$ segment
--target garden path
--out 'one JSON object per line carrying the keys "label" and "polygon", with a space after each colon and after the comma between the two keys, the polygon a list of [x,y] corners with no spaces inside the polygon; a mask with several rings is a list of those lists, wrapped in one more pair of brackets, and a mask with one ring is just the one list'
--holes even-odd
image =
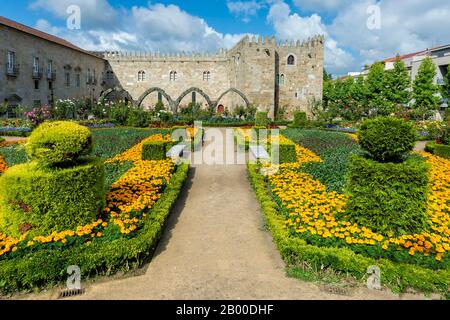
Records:
{"label": "garden path", "polygon": [[[80,299],[259,299],[394,299],[398,297],[386,291],[370,291],[365,288],[352,289],[349,296],[333,294],[319,285],[286,277],[285,266],[269,234],[266,230],[257,200],[247,179],[246,165],[197,165],[192,168],[189,181],[170,218],[160,243],[150,264],[143,275],[119,279],[107,279],[85,284],[86,292]],[[46,295],[39,295],[31,298],[56,298],[57,290]],[[411,294],[401,298],[415,298]]]}

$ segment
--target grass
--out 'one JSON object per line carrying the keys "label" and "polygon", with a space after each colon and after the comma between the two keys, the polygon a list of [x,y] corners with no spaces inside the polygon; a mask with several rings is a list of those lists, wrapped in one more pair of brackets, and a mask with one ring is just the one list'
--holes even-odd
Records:
{"label": "grass", "polygon": [[310,130],[302,129],[286,129],[282,134],[299,144],[313,151],[322,158],[323,163],[310,163],[306,164],[302,167],[302,171],[309,174],[326,186],[329,191],[334,191],[342,193],[345,187],[346,181],[346,177],[348,170],[348,161],[351,154],[359,152],[359,146],[351,137],[344,133],[326,131],[314,129]]}
{"label": "grass", "polygon": [[318,154],[325,151],[329,149],[333,149],[337,147],[353,147],[357,145],[355,141],[348,135],[344,133],[338,132],[331,132],[323,130],[313,129],[286,129],[281,132],[282,134],[296,143],[301,145],[309,149]]}
{"label": "grass", "polygon": [[14,145],[12,146],[0,148],[0,154],[5,160],[9,167],[27,162],[28,158],[23,145]]}
{"label": "grass", "polygon": [[92,155],[100,158],[107,159],[123,152],[135,145],[148,136],[156,134],[165,134],[169,133],[169,129],[148,129],[126,128],[110,128],[106,129],[96,129],[92,130],[94,145]]}

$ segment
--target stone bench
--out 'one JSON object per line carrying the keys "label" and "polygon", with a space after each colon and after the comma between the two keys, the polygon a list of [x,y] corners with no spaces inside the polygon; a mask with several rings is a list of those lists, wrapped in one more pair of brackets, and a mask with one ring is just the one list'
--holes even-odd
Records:
{"label": "stone bench", "polygon": [[186,147],[187,146],[183,144],[179,144],[174,146],[167,152],[166,156],[173,159],[177,159],[182,157],[184,152],[184,150]]}
{"label": "stone bench", "polygon": [[270,160],[270,156],[264,147],[260,146],[251,146],[249,147],[250,151],[257,160]]}

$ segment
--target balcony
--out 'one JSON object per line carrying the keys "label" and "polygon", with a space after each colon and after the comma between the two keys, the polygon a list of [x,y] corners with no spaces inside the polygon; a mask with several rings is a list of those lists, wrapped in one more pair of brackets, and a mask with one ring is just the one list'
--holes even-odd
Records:
{"label": "balcony", "polygon": [[6,63],[6,74],[9,76],[17,77],[19,73],[19,65],[15,64]]}
{"label": "balcony", "polygon": [[32,73],[32,78],[35,80],[40,80],[42,77],[42,69],[40,68],[33,68]]}
{"label": "balcony", "polygon": [[51,70],[47,70],[46,76],[47,80],[54,81],[56,78],[56,72]]}

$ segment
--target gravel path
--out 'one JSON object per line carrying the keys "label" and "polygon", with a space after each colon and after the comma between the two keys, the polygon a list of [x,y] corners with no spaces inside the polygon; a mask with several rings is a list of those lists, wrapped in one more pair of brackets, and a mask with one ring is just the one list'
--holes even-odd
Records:
{"label": "gravel path", "polygon": [[[346,295],[332,294],[321,286],[313,283],[303,282],[286,276],[284,263],[274,245],[270,235],[265,229],[259,205],[247,179],[245,165],[215,166],[199,165],[191,169],[190,179],[169,220],[168,225],[153,259],[143,275],[135,277],[115,280],[107,279],[85,285],[87,293],[79,299],[273,299],[396,299],[400,298],[386,291],[371,291],[363,287],[350,290]],[[41,295],[26,297],[33,299],[56,298],[57,290]],[[420,298],[420,296],[406,295],[402,299]]]}

